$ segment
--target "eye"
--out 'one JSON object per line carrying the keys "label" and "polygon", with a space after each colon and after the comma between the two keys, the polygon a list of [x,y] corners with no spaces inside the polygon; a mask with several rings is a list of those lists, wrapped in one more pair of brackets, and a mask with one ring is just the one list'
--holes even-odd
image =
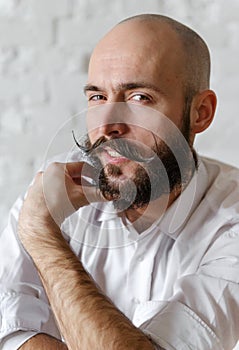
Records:
{"label": "eye", "polygon": [[95,94],[93,95],[92,95],[88,97],[88,101],[97,101],[106,100],[105,96],[104,96],[100,94]]}
{"label": "eye", "polygon": [[136,93],[134,94],[130,97],[130,101],[131,100],[138,102],[145,102],[150,101],[150,97],[145,94],[140,93]]}

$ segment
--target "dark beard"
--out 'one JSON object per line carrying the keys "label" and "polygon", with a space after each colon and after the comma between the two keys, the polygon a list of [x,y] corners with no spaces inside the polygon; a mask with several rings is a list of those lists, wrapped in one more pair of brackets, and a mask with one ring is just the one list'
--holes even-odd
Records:
{"label": "dark beard", "polygon": [[[99,188],[106,199],[113,200],[115,208],[121,211],[127,209],[134,209],[143,207],[149,203],[149,202],[158,198],[165,194],[168,195],[173,191],[181,191],[189,182],[195,170],[195,162],[192,163],[192,154],[188,155],[188,149],[177,152],[177,160],[170,148],[161,140],[158,144],[155,141],[154,151],[156,156],[151,161],[138,163],[133,178],[125,180],[121,186],[117,181],[117,176],[122,174],[120,167],[109,163],[105,168],[101,169],[99,176]],[[178,165],[183,163],[184,165],[183,169]],[[181,147],[179,143],[177,147]]]}
{"label": "dark beard", "polygon": [[[197,166],[197,158],[196,153],[190,145],[189,137],[190,133],[190,105],[185,104],[184,117],[181,132],[183,136],[173,136],[167,143],[152,134],[155,142],[154,148],[150,151],[136,142],[122,138],[108,140],[104,137],[100,138],[92,146],[88,138],[83,146],[77,145],[94,159],[93,162],[98,170],[97,179],[98,177],[97,185],[104,197],[108,200],[113,201],[115,208],[119,210],[134,209],[146,206],[149,202],[158,198],[164,194],[168,195],[173,191],[182,191],[192,177]],[[98,158],[98,154],[106,145],[115,150],[123,156],[138,163],[133,178],[127,179],[122,183],[117,182],[117,176],[122,174],[120,166],[112,164],[108,164],[103,168]]]}
{"label": "dark beard", "polygon": [[[151,175],[142,165],[137,165],[137,167],[133,179],[128,179],[124,180],[123,184],[119,185],[118,180],[114,181],[114,176],[116,180],[116,174],[121,175],[121,168],[115,165],[109,164],[105,168],[101,170],[99,178],[99,188],[106,199],[112,200],[113,198],[114,207],[121,211],[127,209],[132,209],[144,207],[146,205],[152,200],[159,197],[162,193],[167,192],[166,188],[168,188],[167,184],[163,176],[160,182],[160,176],[161,172],[156,174],[151,171]],[[149,171],[150,170],[154,169],[149,167]]]}

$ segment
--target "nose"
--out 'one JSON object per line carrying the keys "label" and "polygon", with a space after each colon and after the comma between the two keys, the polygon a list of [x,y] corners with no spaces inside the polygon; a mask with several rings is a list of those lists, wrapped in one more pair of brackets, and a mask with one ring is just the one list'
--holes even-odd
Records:
{"label": "nose", "polygon": [[114,103],[112,104],[106,104],[97,106],[88,111],[87,121],[88,133],[95,136],[94,138],[103,136],[107,138],[121,137],[129,131],[129,126],[127,123],[127,113],[125,107],[120,103]]}
{"label": "nose", "polygon": [[108,138],[119,137],[127,133],[127,125],[124,123],[108,123],[104,125],[103,125],[98,129],[101,136],[104,136]]}

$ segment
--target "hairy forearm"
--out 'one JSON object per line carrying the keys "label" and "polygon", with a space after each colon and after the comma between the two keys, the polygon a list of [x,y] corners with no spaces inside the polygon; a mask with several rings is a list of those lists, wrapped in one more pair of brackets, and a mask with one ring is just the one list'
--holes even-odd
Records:
{"label": "hairy forearm", "polygon": [[[20,238],[24,246],[31,256],[38,270],[55,316],[64,339],[69,350],[77,350],[81,349],[88,350],[96,349],[129,350],[150,350],[154,348],[150,340],[123,315],[101,292],[87,273],[62,236],[58,226],[66,216],[70,214],[72,209],[81,207],[89,203],[81,186],[73,180],[80,177],[83,164],[73,163],[66,164],[54,164],[48,168],[44,174],[39,173],[29,190],[19,217],[18,229]],[[98,198],[96,189],[90,185],[88,190],[94,197],[94,202]],[[72,203],[69,208],[68,203]]]}
{"label": "hairy forearm", "polygon": [[134,350],[139,349],[146,350],[155,349],[147,337],[126,318],[101,292],[97,287],[92,279],[85,271],[82,265],[61,236],[59,232],[50,232],[41,239],[37,239],[39,244],[34,243],[30,249],[30,253],[37,267],[47,294],[54,313],[64,338],[69,349],[73,350],[86,349],[95,349]]}
{"label": "hairy forearm", "polygon": [[37,335],[28,340],[28,341],[21,346],[19,350],[50,350],[67,350],[67,348],[65,344],[58,340],[48,335],[44,334],[37,334]]}

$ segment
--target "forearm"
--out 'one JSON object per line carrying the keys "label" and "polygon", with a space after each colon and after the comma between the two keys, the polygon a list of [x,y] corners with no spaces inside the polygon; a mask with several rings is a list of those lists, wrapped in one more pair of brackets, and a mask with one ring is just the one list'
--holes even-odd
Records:
{"label": "forearm", "polygon": [[99,290],[92,279],[85,271],[82,265],[59,234],[52,234],[48,233],[47,238],[35,245],[36,249],[31,250],[32,257],[37,267],[57,321],[64,338],[69,349],[74,350],[79,350],[79,345],[84,349],[95,349],[134,350],[139,349],[146,350],[155,349],[147,337],[126,318]]}
{"label": "forearm", "polygon": [[28,340],[28,341],[21,346],[19,350],[50,350],[48,349],[55,350],[67,350],[67,346],[65,344],[58,340],[46,334],[37,334],[37,335]]}
{"label": "forearm", "polygon": [[[150,340],[123,315],[100,291],[71,250],[61,234],[59,227],[59,220],[55,223],[52,217],[63,220],[69,214],[72,208],[79,208],[89,203],[81,186],[76,184],[73,179],[80,176],[82,164],[71,163],[66,165],[54,164],[43,174],[38,174],[32,186],[29,190],[19,217],[19,236],[24,246],[31,256],[38,270],[58,324],[67,346],[71,350],[87,349],[138,350],[150,350],[154,349]],[[94,200],[98,199],[96,188],[89,187],[88,191],[92,191]],[[67,199],[64,189],[67,190]],[[73,204],[69,208],[69,202]]]}

